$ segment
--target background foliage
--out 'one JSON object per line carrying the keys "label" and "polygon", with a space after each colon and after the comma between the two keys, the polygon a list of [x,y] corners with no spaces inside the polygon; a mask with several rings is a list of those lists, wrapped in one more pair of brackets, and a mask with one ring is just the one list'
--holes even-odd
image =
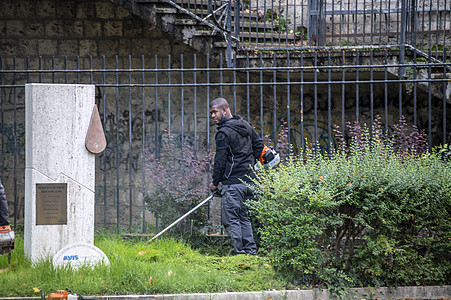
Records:
{"label": "background foliage", "polygon": [[[153,154],[149,154],[147,158],[146,179],[146,203],[147,207],[157,218],[160,231],[169,225],[207,197],[210,192],[208,188],[209,178],[209,168],[211,161],[212,155],[209,154],[201,158],[197,157],[188,140],[183,141],[183,152],[180,151],[181,147],[179,147],[173,137],[166,132],[163,141],[162,149],[158,158]],[[208,214],[207,213],[207,204],[196,211],[177,226],[178,234],[192,234],[197,233],[207,225]]]}
{"label": "background foliage", "polygon": [[348,124],[350,139],[346,141],[342,133],[337,132],[340,148],[332,153],[314,154],[320,152],[308,150],[303,156],[288,155],[276,169],[264,170],[258,173],[255,188],[258,198],[250,204],[260,224],[258,231],[260,238],[261,253],[269,257],[279,272],[292,276],[293,281],[310,286],[323,285],[338,293],[348,286],[415,285],[446,284],[451,275],[451,162],[435,151],[427,153],[426,135],[410,127],[402,120],[395,127],[392,135],[386,135],[382,130],[378,118],[372,125],[372,132],[366,125]]}

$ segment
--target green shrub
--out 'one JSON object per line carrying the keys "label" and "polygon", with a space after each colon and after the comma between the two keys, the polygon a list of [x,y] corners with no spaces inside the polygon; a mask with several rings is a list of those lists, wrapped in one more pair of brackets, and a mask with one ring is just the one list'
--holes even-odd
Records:
{"label": "green shrub", "polygon": [[425,135],[415,130],[409,133],[405,122],[400,122],[393,135],[387,136],[382,132],[380,124],[376,119],[371,132],[366,126],[350,125],[351,137],[348,145],[342,138],[340,148],[332,153],[314,156],[320,151],[308,151],[302,158],[290,156],[275,169],[258,171],[254,189],[259,197],[250,205],[260,224],[258,230],[261,240],[261,251],[269,257],[278,271],[293,275],[293,280],[302,282],[307,286],[322,285],[338,293],[348,286],[413,285],[445,284],[451,273],[451,163],[436,152],[426,153]]}

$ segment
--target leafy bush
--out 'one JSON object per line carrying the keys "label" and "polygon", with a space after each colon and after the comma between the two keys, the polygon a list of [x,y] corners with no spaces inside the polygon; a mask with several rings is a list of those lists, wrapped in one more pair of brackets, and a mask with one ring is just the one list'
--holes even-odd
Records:
{"label": "leafy bush", "polygon": [[[161,229],[169,225],[196,205],[201,201],[209,194],[208,183],[209,182],[208,171],[212,155],[209,154],[202,158],[196,158],[193,150],[188,140],[184,140],[184,150],[183,155],[176,150],[180,148],[176,143],[175,138],[166,132],[163,141],[161,153],[159,159],[152,154],[148,154],[146,172],[147,183],[146,192],[146,201],[147,209],[153,213],[159,222]],[[179,233],[188,232],[197,232],[207,224],[207,215],[204,206],[191,214],[189,218],[185,219],[178,228]]]}
{"label": "leafy bush", "polygon": [[313,155],[320,152],[308,150],[303,157],[290,156],[275,169],[258,171],[254,189],[258,196],[251,206],[260,223],[261,252],[268,256],[279,271],[286,274],[292,274],[294,280],[309,286],[316,285],[326,286],[337,293],[350,286],[399,285],[419,285],[444,284],[451,275],[451,193],[451,163],[435,152],[427,153],[424,133],[419,133],[414,127],[411,133],[403,120],[389,137],[381,130],[380,121],[376,118],[371,131],[366,125],[348,124],[351,135],[347,144],[342,133],[335,135],[340,141],[340,148],[334,152],[323,155]]}

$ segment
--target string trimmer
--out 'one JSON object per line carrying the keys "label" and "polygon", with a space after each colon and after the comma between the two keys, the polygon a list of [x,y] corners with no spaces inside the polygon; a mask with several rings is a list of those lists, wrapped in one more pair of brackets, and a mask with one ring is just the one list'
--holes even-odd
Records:
{"label": "string trimmer", "polygon": [[[156,239],[170,229],[196,210],[203,205],[213,198],[216,194],[214,193],[212,194],[202,201],[189,211],[180,217],[175,221],[157,234],[148,241],[148,243],[149,243]],[[140,255],[142,255],[151,249],[149,249],[144,251],[139,252]]]}

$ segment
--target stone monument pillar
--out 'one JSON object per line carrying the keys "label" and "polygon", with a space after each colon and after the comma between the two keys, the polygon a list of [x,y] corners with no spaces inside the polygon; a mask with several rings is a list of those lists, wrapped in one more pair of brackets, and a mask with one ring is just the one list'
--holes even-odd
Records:
{"label": "stone monument pillar", "polygon": [[25,92],[26,100],[26,158],[25,181],[25,237],[24,241],[25,255],[35,262],[39,260],[53,257],[58,251],[69,244],[78,243],[84,243],[93,244],[94,240],[95,171],[95,155],[87,150],[85,143],[95,102],[95,85],[55,84],[26,84]]}

